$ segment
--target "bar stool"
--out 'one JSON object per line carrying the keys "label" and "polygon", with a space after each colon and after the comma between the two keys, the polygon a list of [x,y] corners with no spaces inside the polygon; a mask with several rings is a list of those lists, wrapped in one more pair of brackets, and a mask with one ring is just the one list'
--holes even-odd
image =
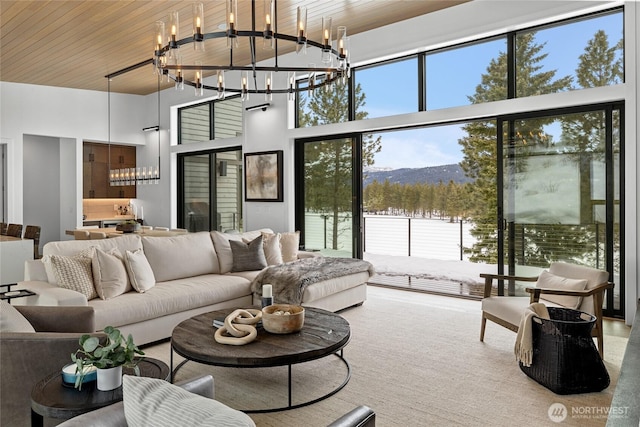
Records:
{"label": "bar stool", "polygon": [[7,231],[7,236],[10,236],[20,238],[22,237],[22,231],[23,225],[21,224],[8,224]]}
{"label": "bar stool", "polygon": [[0,224],[0,235],[7,235],[7,232],[8,224],[3,222],[1,223]]}
{"label": "bar stool", "polygon": [[39,245],[41,230],[40,226],[31,225],[27,225],[25,229],[24,238],[27,239],[32,239],[34,242],[34,259],[38,259],[41,258],[39,251]]}

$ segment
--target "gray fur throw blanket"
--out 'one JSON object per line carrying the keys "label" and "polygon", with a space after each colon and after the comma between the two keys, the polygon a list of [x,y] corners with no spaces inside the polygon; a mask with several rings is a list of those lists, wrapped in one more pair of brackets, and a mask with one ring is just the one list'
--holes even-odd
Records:
{"label": "gray fur throw blanket", "polygon": [[322,257],[312,257],[267,267],[260,272],[252,282],[251,289],[256,295],[262,295],[262,284],[272,284],[274,303],[301,304],[302,296],[307,286],[322,281],[360,272],[368,272],[370,276],[375,272],[371,263],[358,259]]}

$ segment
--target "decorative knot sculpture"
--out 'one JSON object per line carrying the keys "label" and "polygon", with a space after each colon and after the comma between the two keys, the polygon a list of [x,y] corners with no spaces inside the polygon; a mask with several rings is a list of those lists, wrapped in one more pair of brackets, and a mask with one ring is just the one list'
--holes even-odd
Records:
{"label": "decorative knot sculpture", "polygon": [[257,336],[257,330],[255,326],[262,318],[262,311],[258,309],[237,309],[227,316],[224,322],[224,326],[216,330],[214,337],[217,343],[232,345],[244,345],[253,341]]}

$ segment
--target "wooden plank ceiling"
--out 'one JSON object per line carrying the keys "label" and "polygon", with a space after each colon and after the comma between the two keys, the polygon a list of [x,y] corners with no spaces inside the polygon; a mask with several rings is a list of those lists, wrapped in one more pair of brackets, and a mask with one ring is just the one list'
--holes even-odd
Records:
{"label": "wooden plank ceiling", "polygon": [[[103,76],[152,58],[154,21],[166,20],[170,11],[177,10],[180,16],[180,39],[191,35],[192,1],[160,0],[94,0],[88,1],[66,0],[0,0],[0,77],[2,81],[103,91],[107,91],[107,79]],[[351,35],[462,3],[468,0],[280,0],[277,3],[278,31],[291,34],[295,27],[297,5],[302,5],[308,8],[308,23],[310,34],[321,34],[321,17],[333,17],[333,27],[345,25]],[[111,91],[144,95],[157,91],[157,80],[152,74],[152,66],[148,65],[113,81]],[[225,1],[203,1],[205,10],[205,32],[216,31],[225,21]],[[228,63],[229,54],[222,39],[207,41],[206,63],[217,64]],[[250,29],[250,0],[239,0],[239,29]],[[235,64],[249,64],[248,42],[233,54]],[[256,1],[258,29],[262,24],[262,1]],[[267,59],[269,50],[258,49],[258,60]],[[278,48],[281,54],[291,50],[287,43],[281,43]],[[182,55],[192,54],[190,49]]]}

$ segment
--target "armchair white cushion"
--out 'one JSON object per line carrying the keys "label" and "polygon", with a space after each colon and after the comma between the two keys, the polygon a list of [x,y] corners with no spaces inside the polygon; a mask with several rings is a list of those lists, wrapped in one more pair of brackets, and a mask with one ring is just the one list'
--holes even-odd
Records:
{"label": "armchair white cushion", "polygon": [[[482,303],[482,315],[480,341],[484,340],[486,321],[489,320],[515,332],[518,331],[520,321],[525,310],[531,303],[541,302],[548,306],[576,309],[596,316],[596,322],[592,334],[597,338],[599,353],[603,356],[602,308],[605,291],[613,287],[613,283],[608,282],[609,272],[588,267],[564,263],[552,263],[548,272],[544,272],[538,277],[522,277],[487,274],[480,274],[485,279],[484,296]],[[492,296],[493,280],[510,280],[536,282],[536,286],[525,290],[532,295],[528,297],[504,296]]]}

